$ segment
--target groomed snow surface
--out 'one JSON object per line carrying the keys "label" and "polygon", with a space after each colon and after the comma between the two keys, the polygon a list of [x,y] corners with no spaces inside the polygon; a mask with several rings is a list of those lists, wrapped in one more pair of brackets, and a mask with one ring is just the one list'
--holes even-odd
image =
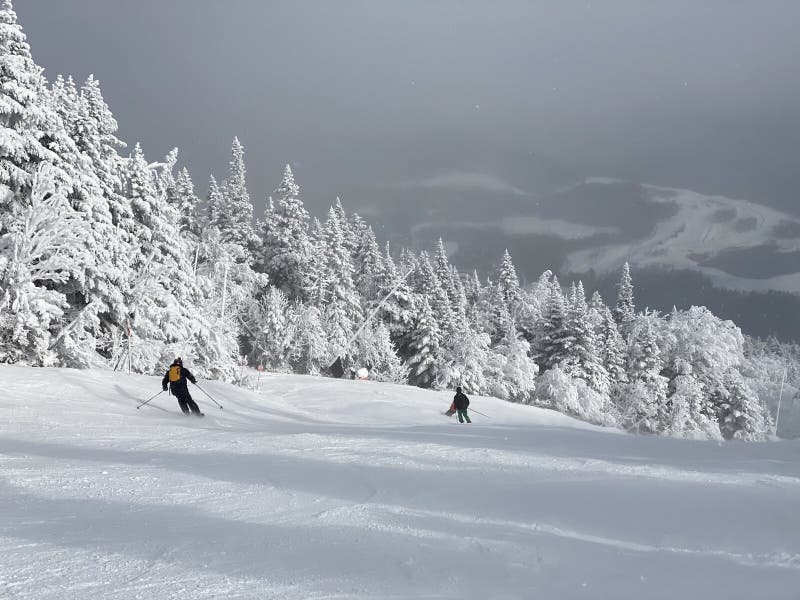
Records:
{"label": "groomed snow surface", "polygon": [[160,379],[106,372],[0,366],[0,597],[7,599],[241,599],[404,598],[679,599],[800,598],[800,445],[795,442],[756,444],[694,442],[628,435],[591,427],[552,412],[475,397],[472,406],[492,418],[475,415],[471,426],[443,416],[452,395],[371,382],[274,375],[262,377],[260,393],[216,382],[200,382],[225,408],[217,409],[196,387],[191,390],[207,416],[203,419],[180,415],[176,400],[164,394],[137,412],[136,403],[159,391]]}

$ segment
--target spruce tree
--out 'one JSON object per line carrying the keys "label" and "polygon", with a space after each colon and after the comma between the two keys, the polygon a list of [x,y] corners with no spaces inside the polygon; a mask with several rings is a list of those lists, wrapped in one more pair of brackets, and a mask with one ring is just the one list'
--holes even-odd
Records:
{"label": "spruce tree", "polygon": [[629,344],[628,365],[628,383],[619,387],[618,392],[617,404],[623,417],[623,424],[631,430],[643,433],[656,433],[663,429],[664,424],[661,420],[667,400],[668,380],[661,375],[662,363],[661,351],[658,345],[653,321],[658,318],[650,315],[644,315],[637,320],[631,323],[631,339]]}
{"label": "spruce tree", "polygon": [[623,383],[627,381],[626,362],[626,350],[623,339],[618,330],[617,325],[609,308],[604,306],[601,313],[602,321],[600,326],[599,345],[600,354],[602,358],[602,363],[608,374],[611,384]]}
{"label": "spruce tree", "polygon": [[224,221],[224,200],[222,190],[213,174],[209,178],[208,190],[206,198],[207,211],[206,222],[208,226],[221,230],[222,221]]}
{"label": "spruce tree", "polygon": [[509,311],[514,312],[516,307],[521,300],[522,296],[518,277],[509,251],[506,249],[504,253],[499,275],[498,282],[503,297],[508,307]]}
{"label": "spruce tree", "polygon": [[325,242],[323,260],[326,291],[324,302],[324,315],[332,349],[344,358],[348,351],[347,343],[363,319],[359,300],[352,277],[353,269],[351,258],[344,244],[344,238],[341,227],[341,221],[332,207],[324,228]]}
{"label": "spruce tree", "polygon": [[618,287],[618,297],[614,313],[615,318],[618,324],[624,329],[630,325],[635,316],[634,292],[629,264],[627,261],[623,267],[622,275]]}
{"label": "spruce tree", "polygon": [[273,192],[274,206],[272,222],[266,232],[266,237],[261,240],[261,256],[258,261],[263,265],[273,284],[284,291],[290,299],[300,299],[305,297],[305,286],[304,275],[312,252],[308,228],[308,214],[300,197],[299,187],[296,183],[291,168],[287,163],[280,186]]}
{"label": "spruce tree", "polygon": [[196,196],[192,179],[188,169],[185,167],[180,171],[175,179],[174,195],[171,199],[180,215],[180,220],[179,227],[181,232],[192,236],[197,239],[200,236],[201,228],[198,211],[199,205],[199,198]]}
{"label": "spruce tree", "polygon": [[594,390],[601,394],[607,394],[609,390],[609,383],[608,374],[602,363],[601,357],[598,352],[594,328],[589,320],[588,309],[583,285],[580,281],[574,288],[574,298],[572,306],[568,310],[565,326],[571,343],[567,352],[568,357],[564,365],[565,372],[573,377],[582,379]]}
{"label": "spruce tree", "polygon": [[229,174],[222,191],[222,205],[216,222],[225,242],[236,243],[249,253],[253,250],[255,243],[253,220],[253,206],[247,188],[244,149],[237,137],[233,139],[231,151],[231,159],[229,165]]}
{"label": "spruce tree", "polygon": [[408,350],[410,355],[405,364],[409,370],[409,383],[418,387],[429,388],[433,386],[441,366],[440,346],[441,342],[441,333],[434,317],[433,312],[426,298],[422,298],[417,318],[412,332]]}
{"label": "spruce tree", "polygon": [[384,267],[381,273],[378,289],[378,296],[382,299],[388,297],[381,307],[379,314],[381,320],[386,323],[389,330],[391,339],[401,357],[407,357],[407,351],[410,340],[410,336],[415,320],[415,296],[404,277],[406,273],[399,272],[391,255],[389,243],[387,241],[383,261]]}
{"label": "spruce tree", "polygon": [[442,238],[438,238],[432,267],[440,285],[446,294],[448,299],[453,307],[456,296],[454,284],[452,280],[451,268],[448,259]]}
{"label": "spruce tree", "polygon": [[455,321],[449,296],[436,275],[427,253],[423,251],[420,255],[415,271],[412,275],[415,285],[415,291],[420,295],[425,296],[428,300],[439,328],[443,335],[453,332]]}
{"label": "spruce tree", "polygon": [[536,359],[541,371],[551,369],[570,357],[571,340],[567,327],[567,304],[557,279],[554,275],[550,284],[550,293],[544,313],[537,343]]}
{"label": "spruce tree", "polygon": [[[33,61],[25,35],[18,22],[11,0],[1,0],[0,5],[0,101],[0,182],[15,191],[30,190],[31,178],[38,164],[45,162],[55,164],[56,156],[44,146],[43,140],[50,132],[48,124],[50,118],[42,95],[45,84],[41,68]],[[58,174],[53,173],[54,179],[59,180]]]}

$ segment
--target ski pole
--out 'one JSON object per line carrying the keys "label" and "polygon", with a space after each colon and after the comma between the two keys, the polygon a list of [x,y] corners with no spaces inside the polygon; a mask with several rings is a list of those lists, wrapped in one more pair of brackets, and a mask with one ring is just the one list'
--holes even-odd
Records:
{"label": "ski pole", "polygon": [[469,408],[467,409],[473,412],[483,416],[487,418],[491,418],[483,413],[482,413],[471,408]]}
{"label": "ski pole", "polygon": [[147,404],[165,391],[163,390],[162,390],[144,402],[143,402],[136,407],[138,409]]}
{"label": "ski pole", "polygon": [[224,407],[220,404],[210,395],[197,384],[193,384],[197,387],[221,409]]}

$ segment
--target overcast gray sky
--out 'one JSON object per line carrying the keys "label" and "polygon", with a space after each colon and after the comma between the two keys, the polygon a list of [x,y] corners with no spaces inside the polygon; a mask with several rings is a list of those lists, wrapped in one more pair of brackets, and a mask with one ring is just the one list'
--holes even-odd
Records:
{"label": "overcast gray sky", "polygon": [[800,141],[799,3],[795,0],[744,1],[730,0],[503,1],[409,0],[386,1],[148,0],[16,0],[15,5],[37,59],[51,79],[60,72],[82,80],[91,72],[98,77],[127,142],[140,141],[153,161],[177,145],[203,194],[210,170],[223,177],[231,138],[237,134],[247,148],[252,193],[257,202],[277,184],[284,161],[294,163],[308,202],[316,212],[338,194],[352,207],[381,203],[381,190],[444,176],[471,184],[505,185],[532,194],[575,177],[598,175],[697,189],[762,202],[800,215],[796,195]]}

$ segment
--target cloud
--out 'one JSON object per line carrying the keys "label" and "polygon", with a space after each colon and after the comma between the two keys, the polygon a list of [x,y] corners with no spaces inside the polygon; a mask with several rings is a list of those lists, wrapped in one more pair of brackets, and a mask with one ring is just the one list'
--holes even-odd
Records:
{"label": "cloud", "polygon": [[597,227],[578,224],[559,219],[547,219],[535,217],[506,217],[497,220],[483,223],[467,221],[435,222],[418,223],[411,228],[412,234],[418,234],[424,231],[440,229],[446,227],[453,228],[483,230],[494,229],[501,231],[504,235],[515,236],[540,236],[555,237],[567,240],[580,240],[605,235],[613,235],[619,232],[619,228],[611,227]]}
{"label": "cloud", "polygon": [[442,190],[458,192],[480,192],[498,194],[505,194],[517,196],[530,196],[526,192],[496,176],[484,173],[460,171],[452,171],[428,178],[402,184],[403,188],[416,188]]}
{"label": "cloud", "polygon": [[613,235],[619,233],[619,229],[615,227],[590,226],[574,223],[559,219],[546,219],[534,217],[507,217],[499,220],[499,226],[506,235],[534,235],[553,236],[568,240],[580,240],[602,235]]}

